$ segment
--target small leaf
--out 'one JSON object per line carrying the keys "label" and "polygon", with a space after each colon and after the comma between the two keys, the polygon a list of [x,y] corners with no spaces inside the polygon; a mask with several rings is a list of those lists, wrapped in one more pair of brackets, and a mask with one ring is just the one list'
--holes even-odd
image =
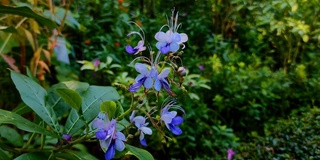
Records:
{"label": "small leaf", "polygon": [[49,27],[51,29],[53,29],[57,27],[57,25],[52,21],[51,20],[39,15],[33,11],[28,7],[25,6],[21,7],[12,7],[8,6],[0,5],[0,14],[11,14],[18,15],[30,18],[33,18],[43,25]]}
{"label": "small leaf", "polygon": [[56,89],[57,92],[60,97],[72,107],[78,111],[81,107],[82,103],[82,99],[80,95],[76,92],[70,89],[64,88],[59,88],[61,89]]}
{"label": "small leaf", "polygon": [[117,106],[115,102],[113,101],[106,101],[102,103],[101,103],[100,107],[100,111],[104,113],[107,113],[108,115],[109,120],[111,120],[114,116],[116,112],[117,108]]}
{"label": "small leaf", "polygon": [[154,160],[154,157],[147,151],[143,149],[139,148],[126,144],[126,149],[129,151],[125,154],[133,155],[139,159],[140,160]]}
{"label": "small leaf", "polygon": [[21,147],[23,144],[23,140],[21,135],[15,130],[14,129],[4,125],[2,126],[0,126],[0,136],[6,139],[12,144],[17,147]]}
{"label": "small leaf", "polygon": [[10,124],[14,125],[18,128],[22,130],[34,133],[38,133],[48,135],[53,137],[57,137],[57,135],[34,123],[13,112],[8,111],[0,109],[0,124]]}

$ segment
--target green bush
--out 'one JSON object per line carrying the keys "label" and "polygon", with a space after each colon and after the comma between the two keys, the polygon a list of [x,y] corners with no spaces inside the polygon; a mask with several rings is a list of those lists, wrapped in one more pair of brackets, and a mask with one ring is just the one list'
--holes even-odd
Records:
{"label": "green bush", "polygon": [[279,120],[278,122],[265,128],[265,129],[268,134],[266,137],[256,137],[251,140],[251,143],[246,143],[242,144],[238,151],[236,158],[239,159],[320,159],[320,149],[319,145],[320,139],[319,131],[320,127],[320,108],[316,108],[308,109],[310,108],[301,110],[290,115],[288,119]]}

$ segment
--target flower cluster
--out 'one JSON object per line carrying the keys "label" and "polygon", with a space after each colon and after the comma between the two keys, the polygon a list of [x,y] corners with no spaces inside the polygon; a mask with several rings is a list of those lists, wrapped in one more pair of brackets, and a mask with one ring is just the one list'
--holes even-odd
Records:
{"label": "flower cluster", "polygon": [[[179,116],[178,111],[185,111],[179,106],[178,106],[172,90],[171,84],[176,84],[176,86],[181,87],[183,78],[186,74],[186,71],[182,64],[180,48],[184,50],[188,37],[185,33],[179,33],[178,30],[182,24],[178,24],[178,12],[176,15],[173,9],[173,11],[168,24],[163,25],[154,37],[158,41],[155,45],[157,52],[152,51],[150,46],[145,46],[146,42],[144,32],[140,26],[136,25],[141,31],[133,31],[128,34],[128,36],[137,35],[140,39],[135,46],[127,45],[125,49],[128,54],[137,56],[132,62],[132,63],[138,60],[142,61],[134,63],[134,67],[138,74],[134,81],[127,89],[133,94],[140,91],[139,90],[143,85],[144,90],[143,103],[141,103],[141,98],[136,102],[132,101],[131,107],[119,117],[123,117],[128,113],[132,112],[129,118],[130,126],[126,126],[129,138],[132,138],[129,132],[134,128],[142,146],[147,146],[146,135],[152,135],[154,131],[149,125],[150,123],[163,134],[162,128],[166,128],[175,135],[182,135],[182,130],[180,127],[184,120],[182,116]],[[96,134],[96,138],[100,140],[100,143],[105,152],[105,159],[110,159],[114,157],[116,151],[122,151],[125,147],[126,138],[122,132],[117,131],[117,120],[106,118],[106,114],[100,113],[93,123],[93,127],[97,129]],[[157,97],[162,90],[166,92],[169,96],[163,103],[162,107],[142,107],[148,99],[148,93],[153,91],[156,92]],[[149,50],[149,57],[143,56],[143,52],[148,48]],[[174,76],[178,76],[179,82],[175,82]],[[166,56],[162,60],[161,56]],[[165,27],[169,30],[164,31]],[[181,62],[181,65],[176,62]]]}

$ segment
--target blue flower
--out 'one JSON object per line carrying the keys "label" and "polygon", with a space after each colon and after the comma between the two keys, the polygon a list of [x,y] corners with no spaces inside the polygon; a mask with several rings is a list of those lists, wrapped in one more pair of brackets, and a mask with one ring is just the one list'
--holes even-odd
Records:
{"label": "blue flower", "polygon": [[[182,49],[184,48],[184,44],[182,44],[188,40],[188,36],[184,33],[178,33],[177,31],[181,24],[178,24],[178,12],[174,18],[174,11],[173,9],[171,19],[168,23],[168,24],[163,26],[160,30],[160,31],[156,33],[155,38],[158,42],[156,44],[157,49],[159,49],[161,53],[166,54],[170,52],[175,52],[179,50],[181,44],[183,46]],[[169,30],[165,32],[161,31],[163,27],[165,27],[166,25],[169,29]]]}
{"label": "blue flower", "polygon": [[96,138],[100,140],[100,145],[104,151],[105,150],[106,150],[105,157],[106,160],[110,160],[114,157],[115,153],[115,150],[122,151],[123,151],[125,147],[124,142],[126,139],[123,133],[119,132],[116,131],[116,120],[112,119],[110,122],[109,120],[105,114],[101,113],[99,113],[98,117],[94,120],[92,126],[97,129],[99,130],[96,133]]}
{"label": "blue flower", "polygon": [[154,87],[156,91],[160,91],[162,87],[163,86],[166,91],[171,92],[169,82],[168,84],[167,78],[170,71],[170,70],[171,69],[167,68],[163,70],[162,71],[158,76],[157,74],[155,82]]}
{"label": "blue flower", "polygon": [[138,54],[138,53],[143,51],[147,48],[144,46],[144,41],[142,40],[140,40],[137,45],[138,46],[133,47],[129,45],[126,46],[126,49],[127,53],[132,54]]}
{"label": "blue flower", "polygon": [[135,79],[135,83],[129,87],[129,91],[132,92],[136,92],[142,85],[147,89],[148,89],[152,88],[153,84],[153,82],[152,78],[154,78],[158,73],[156,72],[158,72],[153,66],[149,72],[146,65],[140,63],[136,63],[135,65],[135,69],[140,73]]}
{"label": "blue flower", "polygon": [[179,127],[180,123],[181,125],[183,121],[183,118],[181,116],[177,116],[177,112],[175,111],[169,111],[170,108],[175,107],[183,111],[183,109],[181,107],[173,105],[175,104],[175,101],[169,101],[166,105],[161,111],[161,119],[165,124],[166,126],[173,134],[178,135],[182,134],[182,130]]}
{"label": "blue flower", "polygon": [[150,135],[152,134],[152,130],[148,127],[146,126],[150,123],[146,123],[146,118],[142,116],[137,116],[132,119],[132,123],[133,121],[136,127],[137,127],[140,134],[139,140],[140,140],[141,145],[146,146],[147,146],[146,140],[144,136],[144,134]]}

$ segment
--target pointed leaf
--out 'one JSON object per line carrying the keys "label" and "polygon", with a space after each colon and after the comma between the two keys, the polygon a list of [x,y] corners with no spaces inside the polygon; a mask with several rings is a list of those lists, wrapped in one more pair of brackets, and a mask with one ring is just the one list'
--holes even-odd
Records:
{"label": "pointed leaf", "polygon": [[12,7],[8,6],[0,5],[0,14],[11,14],[18,15],[30,18],[33,18],[43,25],[49,27],[51,29],[53,29],[57,27],[57,25],[52,21],[51,20],[39,15],[33,11],[28,7],[25,6],[21,7]]}
{"label": "pointed leaf", "polygon": [[117,106],[115,102],[113,101],[106,101],[102,103],[101,103],[100,107],[100,111],[104,113],[107,113],[110,121],[114,116],[117,109]]}
{"label": "pointed leaf", "polygon": [[139,148],[126,144],[126,149],[129,151],[125,154],[133,155],[139,159],[140,160],[154,160],[154,157],[147,151],[143,149]]}
{"label": "pointed leaf", "polygon": [[0,124],[10,124],[14,125],[18,128],[22,130],[34,133],[36,133],[48,135],[53,137],[57,137],[57,135],[34,123],[13,112],[8,111],[0,109]]}
{"label": "pointed leaf", "polygon": [[22,99],[24,103],[30,107],[39,117],[43,120],[53,129],[57,132],[59,131],[59,125],[57,121],[56,116],[52,108],[53,107],[47,106],[46,101],[47,93],[39,84],[35,82],[30,78],[21,74],[11,71],[11,78],[19,92]]}
{"label": "pointed leaf", "polygon": [[14,109],[11,111],[17,114],[22,115],[26,113],[28,113],[32,111],[32,109],[26,105],[26,104],[22,102],[23,103],[21,103]]}
{"label": "pointed leaf", "polygon": [[12,144],[15,146],[20,147],[23,145],[23,140],[21,135],[15,130],[14,129],[4,125],[0,126],[0,137],[2,137],[6,139]]}
{"label": "pointed leaf", "polygon": [[61,89],[56,89],[57,92],[60,97],[72,107],[78,111],[79,111],[80,108],[82,103],[82,99],[80,95],[76,92],[70,89],[64,88],[59,88]]}

